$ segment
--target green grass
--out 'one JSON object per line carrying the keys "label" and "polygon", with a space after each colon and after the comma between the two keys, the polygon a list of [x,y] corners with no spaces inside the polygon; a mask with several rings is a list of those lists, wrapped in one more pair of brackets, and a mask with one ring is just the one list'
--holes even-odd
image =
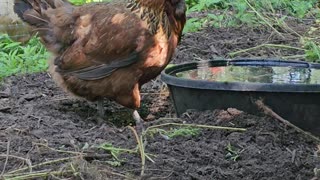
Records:
{"label": "green grass", "polygon": [[255,26],[257,25],[266,24],[266,21],[262,20],[260,15],[271,17],[278,17],[277,20],[284,20],[289,16],[297,18],[304,18],[308,16],[315,16],[320,17],[319,9],[316,6],[318,2],[315,0],[262,0],[258,1],[252,0],[187,0],[188,8],[187,13],[198,12],[203,11],[214,10],[206,16],[202,18],[197,18],[189,19],[185,28],[183,32],[194,32],[199,30],[205,26],[224,27],[231,27],[243,25]]}
{"label": "green grass", "polygon": [[23,45],[10,39],[7,34],[0,34],[0,78],[1,78],[15,74],[21,74],[28,73],[41,72],[46,70],[48,66],[47,61],[49,54],[46,50],[44,46],[42,45],[37,37],[33,37],[27,44]]}

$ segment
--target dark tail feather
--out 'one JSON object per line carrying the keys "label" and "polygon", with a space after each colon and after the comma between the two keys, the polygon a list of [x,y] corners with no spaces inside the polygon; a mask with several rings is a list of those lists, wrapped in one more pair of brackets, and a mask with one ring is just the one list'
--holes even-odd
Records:
{"label": "dark tail feather", "polygon": [[50,8],[54,9],[58,8],[62,6],[68,6],[71,4],[63,0],[14,0],[14,12],[24,21],[31,25],[37,26],[38,27],[45,22],[48,17],[46,17],[45,13],[42,11],[45,11]]}
{"label": "dark tail feather", "polygon": [[73,7],[69,3],[64,0],[14,0],[14,11],[23,21],[32,26],[33,30],[38,33],[46,47],[55,52],[58,52],[63,46],[63,44],[68,44],[72,30],[70,28],[70,24],[74,23],[72,16],[72,11]]}
{"label": "dark tail feather", "polygon": [[14,11],[22,20],[31,25],[37,27],[42,27],[47,25],[48,24],[48,20],[45,16],[42,11],[47,9],[49,5],[49,4],[46,3],[46,1],[38,0],[15,0],[14,3]]}
{"label": "dark tail feather", "polygon": [[33,6],[27,1],[29,0],[15,0],[14,3],[14,12],[23,20],[25,20],[23,16],[26,11],[29,10],[33,9]]}

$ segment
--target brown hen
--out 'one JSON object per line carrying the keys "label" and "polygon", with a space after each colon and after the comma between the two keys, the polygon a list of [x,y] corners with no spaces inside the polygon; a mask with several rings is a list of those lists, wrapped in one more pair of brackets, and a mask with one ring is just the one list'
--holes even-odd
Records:
{"label": "brown hen", "polygon": [[[140,89],[142,85],[159,75],[169,62],[179,41],[186,20],[185,13],[186,9],[184,0],[119,0],[109,3],[96,3],[79,6],[75,6],[63,0],[15,0],[14,10],[22,20],[31,25],[38,33],[47,49],[54,54],[50,62],[50,72],[56,83],[68,92],[91,101],[97,101],[107,98],[134,110],[134,117],[137,121],[142,120],[136,110],[140,107]],[[100,103],[99,109],[102,114],[102,108]]]}

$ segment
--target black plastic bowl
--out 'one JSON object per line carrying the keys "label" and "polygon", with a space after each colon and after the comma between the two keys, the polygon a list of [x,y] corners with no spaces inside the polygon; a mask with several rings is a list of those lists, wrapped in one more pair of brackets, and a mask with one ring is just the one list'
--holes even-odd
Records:
{"label": "black plastic bowl", "polygon": [[[307,131],[320,136],[320,84],[287,84],[265,83],[219,82],[200,80],[195,80],[176,77],[175,74],[181,72],[197,68],[198,62],[177,65],[169,68],[162,72],[162,80],[168,85],[177,115],[179,116],[189,109],[202,110],[224,109],[232,107],[253,114],[259,114],[261,113],[255,103],[256,100],[260,99],[275,112],[292,123]],[[320,69],[320,64],[315,64],[299,61],[264,60],[254,60],[243,59],[239,60],[215,60],[206,62],[210,67],[231,65],[244,66],[281,66],[300,67]]]}

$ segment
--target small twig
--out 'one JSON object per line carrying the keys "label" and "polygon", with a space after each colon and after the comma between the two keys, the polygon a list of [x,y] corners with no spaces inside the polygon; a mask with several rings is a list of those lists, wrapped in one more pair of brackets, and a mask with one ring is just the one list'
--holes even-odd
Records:
{"label": "small twig", "polygon": [[7,147],[6,158],[4,166],[1,174],[0,177],[2,177],[4,173],[5,172],[9,157],[10,149],[10,142],[11,144],[10,139],[7,143]]}
{"label": "small twig", "polygon": [[296,131],[301,133],[309,137],[318,142],[320,142],[320,139],[317,137],[305,131],[291,123],[280,116],[276,113],[270,108],[264,104],[262,100],[258,100],[254,102],[258,107],[259,108],[263,110],[265,114],[270,116],[276,119],[286,125],[296,130]]}
{"label": "small twig", "polygon": [[103,149],[107,151],[110,151],[114,150],[119,151],[130,153],[137,153],[137,151],[136,150],[128,149],[121,148],[109,147],[101,147],[99,148]]}
{"label": "small twig", "polygon": [[292,163],[294,163],[296,155],[296,150],[291,151],[289,148],[286,148],[287,151],[292,155],[291,160]]}
{"label": "small twig", "polygon": [[104,170],[100,170],[98,171],[102,172],[112,175],[117,176],[130,180],[134,180],[134,179],[125,175],[118,173],[110,171]]}
{"label": "small twig", "polygon": [[0,157],[6,157],[18,159],[23,161],[27,161],[27,159],[22,157],[11,155],[4,154],[0,154]]}
{"label": "small twig", "polygon": [[133,127],[129,126],[127,127],[131,130],[132,130],[133,133],[135,137],[138,144],[139,149],[141,157],[141,166],[142,164],[141,170],[141,174],[139,175],[143,176],[145,171],[145,156],[144,147],[143,143],[142,136],[139,136],[137,132]]}
{"label": "small twig", "polygon": [[69,174],[73,174],[73,171],[71,170],[67,170],[69,171],[60,171],[44,172],[38,172],[30,173],[23,175],[18,176],[10,175],[9,176],[5,175],[4,177],[7,177],[6,180],[26,180],[31,179],[42,178],[47,179],[45,178],[51,175],[60,175]]}
{"label": "small twig", "polygon": [[286,60],[291,59],[297,59],[306,58],[306,55],[304,54],[300,54],[296,55],[286,56],[281,56],[281,58]]}
{"label": "small twig", "polygon": [[178,120],[182,121],[182,119],[180,118],[161,118],[157,119],[157,121],[168,120]]}
{"label": "small twig", "polygon": [[81,156],[73,156],[75,157],[70,157],[58,159],[50,161],[45,162],[38,164],[34,165],[30,167],[21,168],[13,171],[8,172],[7,174],[13,174],[23,171],[28,170],[30,168],[36,168],[41,167],[43,166],[52,164],[62,162],[73,159],[80,157]]}
{"label": "small twig", "polygon": [[[173,172],[173,170],[169,170],[157,169],[145,169],[145,171],[149,171],[164,172]],[[130,172],[134,172],[139,170],[141,169],[131,169],[129,170],[121,171],[121,173],[125,174],[129,172],[132,173]]]}
{"label": "small twig", "polygon": [[60,150],[52,148],[45,144],[37,143],[32,143],[39,146],[42,146],[53,151],[57,152],[70,154],[83,155],[84,156],[88,154],[80,152],[70,151]]}
{"label": "small twig", "polygon": [[[49,161],[41,163],[28,167],[21,168],[13,171],[11,171],[5,174],[13,174],[24,171],[26,170],[40,167],[52,164],[59,163],[70,160],[75,159],[81,157],[87,160],[88,159],[101,158],[110,157],[109,153],[108,155],[96,155],[76,156],[63,158]],[[14,158],[16,158],[25,161],[27,161],[28,160],[24,158],[11,155],[8,156]],[[0,156],[2,156],[1,154]]]}
{"label": "small twig", "polygon": [[168,179],[173,173],[174,172],[170,172],[167,176],[162,176],[164,177],[159,176],[150,178],[152,180],[153,179],[157,180],[162,179]]}

